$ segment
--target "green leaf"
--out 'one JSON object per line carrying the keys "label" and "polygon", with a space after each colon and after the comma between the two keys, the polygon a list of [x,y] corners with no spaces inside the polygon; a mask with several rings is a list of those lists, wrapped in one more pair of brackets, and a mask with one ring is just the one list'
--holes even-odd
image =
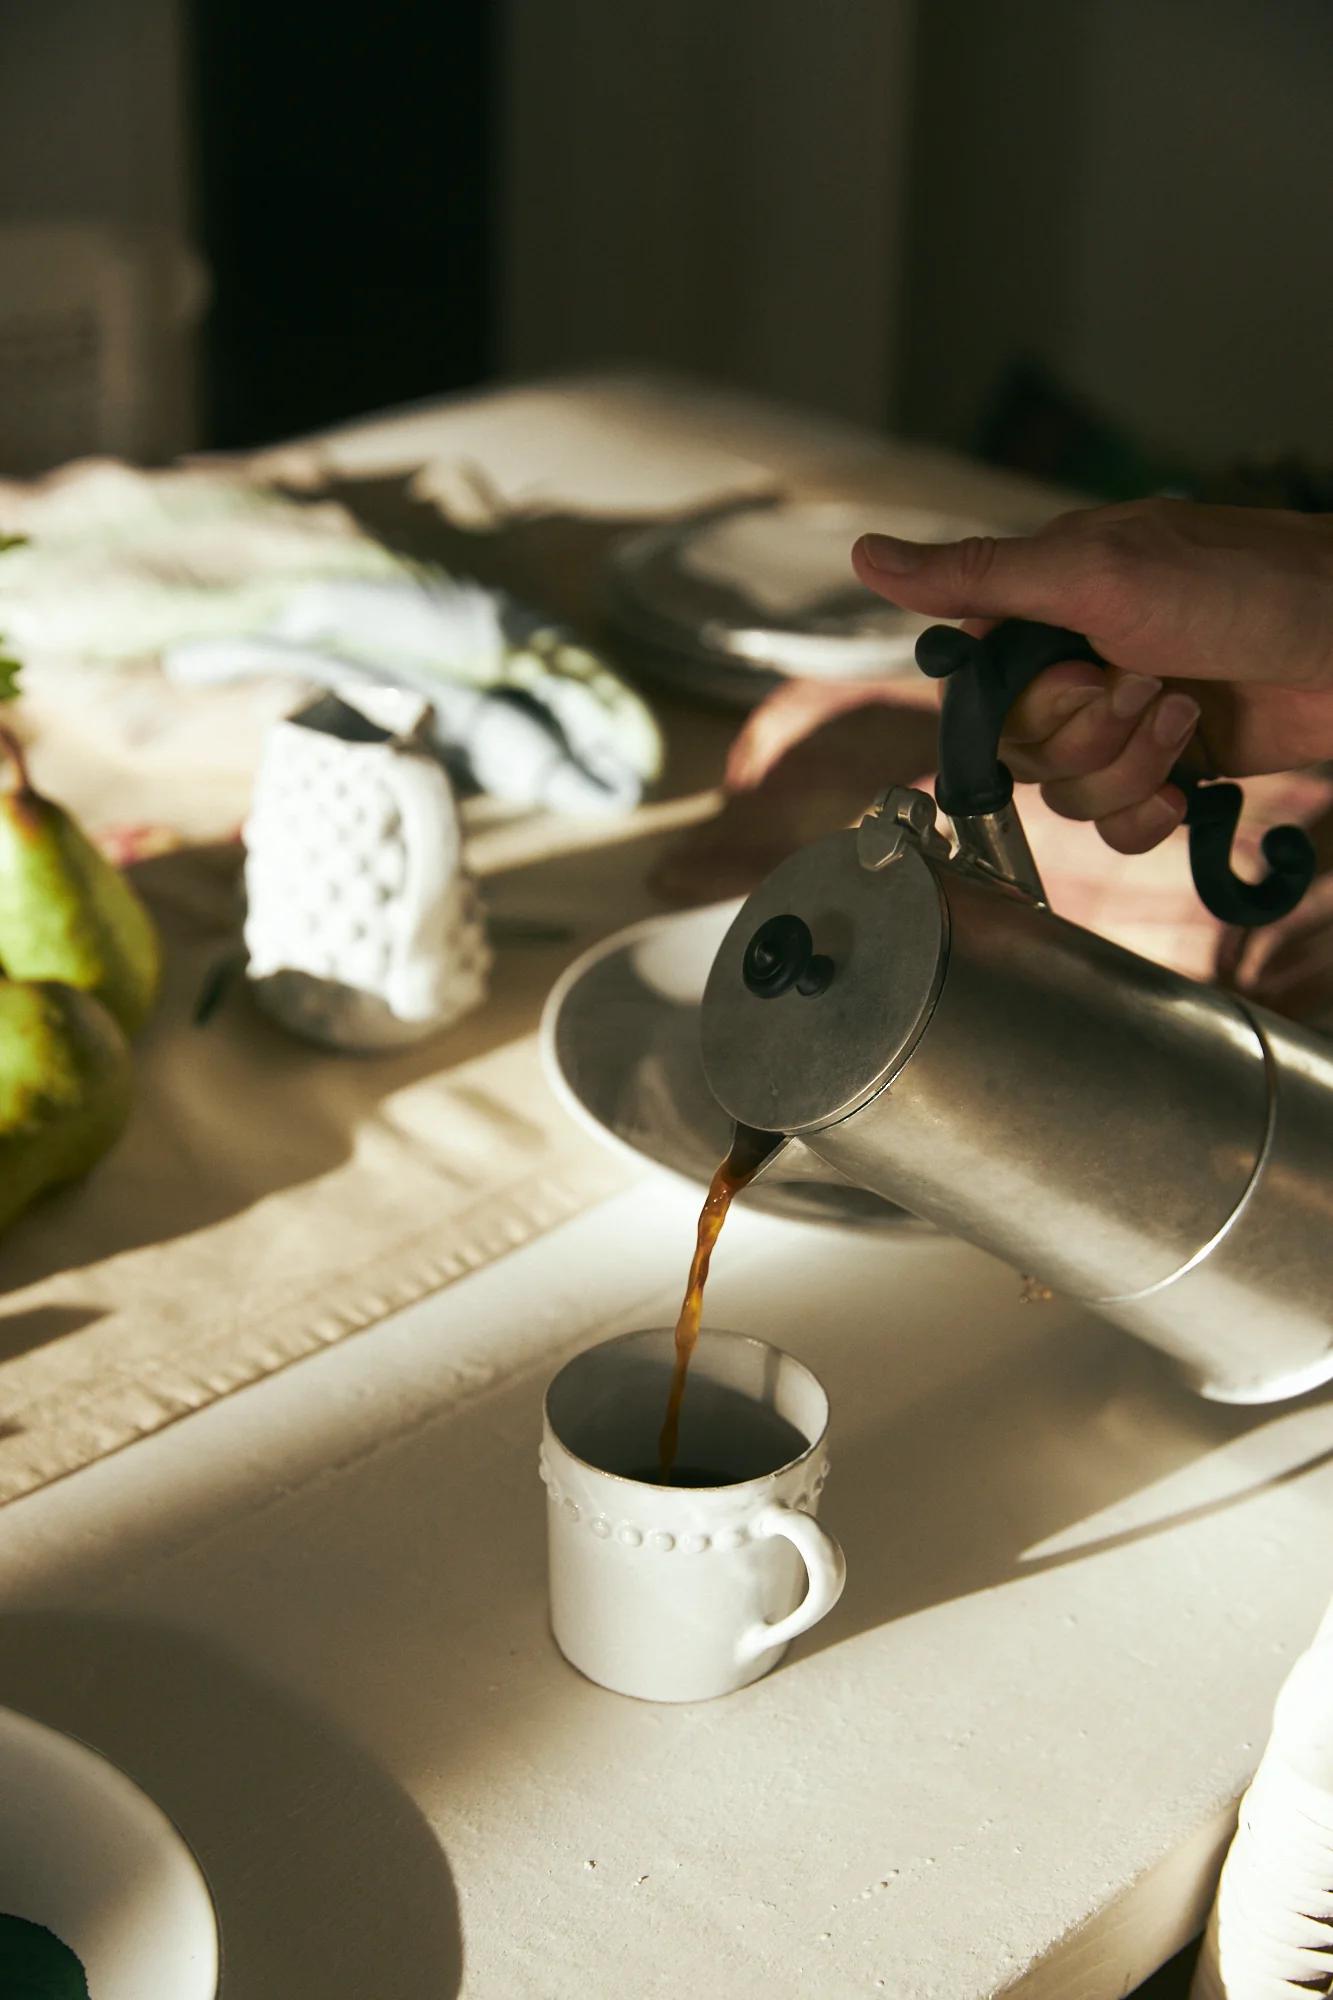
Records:
{"label": "green leaf", "polygon": [[0,555],[14,548],[26,546],[28,542],[28,537],[20,535],[7,535],[0,532]]}

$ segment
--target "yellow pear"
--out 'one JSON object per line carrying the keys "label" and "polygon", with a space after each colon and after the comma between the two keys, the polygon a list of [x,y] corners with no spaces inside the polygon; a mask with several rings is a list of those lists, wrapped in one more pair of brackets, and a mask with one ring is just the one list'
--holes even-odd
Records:
{"label": "yellow pear", "polygon": [[85,1173],[119,1135],[130,1112],[133,1086],[132,1058],[125,1037],[107,1009],[91,996],[63,983],[0,980],[0,1230],[6,1227],[39,1193]]}
{"label": "yellow pear", "polygon": [[0,790],[0,970],[12,980],[60,981],[96,996],[129,1035],[136,1032],[152,1009],[160,978],[160,946],[153,921],[130,882],[95,848],[65,809],[38,793],[31,782],[20,745],[9,732],[0,728],[0,750],[8,757],[9,783]]}

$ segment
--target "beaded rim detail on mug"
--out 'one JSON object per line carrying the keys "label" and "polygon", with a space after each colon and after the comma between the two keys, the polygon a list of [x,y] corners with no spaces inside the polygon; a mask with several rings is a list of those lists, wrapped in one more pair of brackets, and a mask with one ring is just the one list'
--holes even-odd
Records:
{"label": "beaded rim detail on mug", "polygon": [[[613,1521],[604,1514],[585,1509],[573,1497],[560,1489],[544,1453],[539,1454],[539,1475],[555,1504],[563,1509],[572,1524],[586,1523],[594,1536],[603,1541],[613,1539],[627,1549],[643,1547],[664,1554],[678,1550],[689,1555],[713,1549],[728,1553],[744,1546],[750,1539],[750,1528],[744,1523],[721,1528],[711,1535],[700,1531],[677,1534],[667,1529],[645,1529],[628,1520]],[[790,1503],[796,1511],[807,1511],[826,1485],[830,1461],[823,1460],[808,1490],[803,1488]]]}

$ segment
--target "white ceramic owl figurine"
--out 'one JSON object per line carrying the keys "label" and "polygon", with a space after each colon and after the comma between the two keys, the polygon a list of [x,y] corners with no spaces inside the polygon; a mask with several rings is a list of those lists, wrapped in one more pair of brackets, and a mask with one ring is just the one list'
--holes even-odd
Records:
{"label": "white ceramic owl figurine", "polygon": [[482,1002],[490,959],[477,894],[463,867],[461,833],[453,791],[439,762],[412,738],[425,705],[385,689],[370,714],[328,695],[273,728],[267,737],[245,828],[248,974],[258,1003],[283,1025],[312,1040],[346,1049],[372,1050],[412,1041],[446,1026]]}

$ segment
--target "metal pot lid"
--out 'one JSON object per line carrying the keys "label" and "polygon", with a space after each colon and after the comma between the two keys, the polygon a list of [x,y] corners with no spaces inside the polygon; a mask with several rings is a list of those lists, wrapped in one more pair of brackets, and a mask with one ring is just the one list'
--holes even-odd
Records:
{"label": "metal pot lid", "polygon": [[801,1134],[837,1122],[869,1100],[903,1067],[929,1019],[942,981],[947,954],[947,909],[936,877],[923,855],[909,844],[887,868],[867,869],[859,857],[856,831],[837,833],[798,851],[776,869],[743,906],[719,948],[705,988],[701,1026],[704,1069],[714,1094],[730,1116],[759,1129]]}

